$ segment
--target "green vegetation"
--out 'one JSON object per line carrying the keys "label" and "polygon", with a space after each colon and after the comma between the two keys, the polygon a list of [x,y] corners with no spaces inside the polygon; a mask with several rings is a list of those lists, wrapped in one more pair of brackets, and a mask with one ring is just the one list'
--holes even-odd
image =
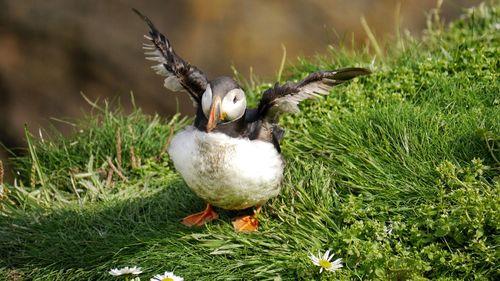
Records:
{"label": "green vegetation", "polygon": [[[435,21],[422,40],[407,38],[398,41],[386,57],[371,64],[375,74],[338,87],[325,100],[305,102],[299,115],[285,117],[282,122],[287,131],[283,145],[283,153],[287,163],[282,193],[263,208],[259,233],[235,234],[230,223],[231,213],[222,213],[221,220],[199,229],[189,229],[179,223],[180,218],[203,208],[203,202],[189,191],[162,150],[170,134],[191,122],[177,116],[164,120],[144,115],[137,110],[129,116],[95,105],[97,112],[75,127],[74,135],[66,139],[60,136],[39,140],[28,135],[29,156],[15,159],[19,179],[12,185],[6,184],[0,198],[0,280],[114,280],[107,272],[114,267],[137,266],[143,267],[142,280],[148,280],[155,274],[172,271],[188,280],[317,280],[373,279],[386,280],[500,280],[500,8],[499,4],[472,9],[461,19],[444,28]],[[365,52],[358,54],[332,50],[331,54],[312,61],[302,61],[288,71],[288,77],[298,79],[315,70],[357,65],[366,66],[372,58]],[[322,272],[309,261],[308,254],[329,249],[344,261],[344,267],[337,272]],[[269,85],[259,85],[247,91],[257,93]]]}

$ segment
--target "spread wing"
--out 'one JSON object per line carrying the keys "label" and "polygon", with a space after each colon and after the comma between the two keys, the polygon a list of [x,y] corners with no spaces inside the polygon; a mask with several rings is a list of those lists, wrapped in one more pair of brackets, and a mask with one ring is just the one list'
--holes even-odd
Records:
{"label": "spread wing", "polygon": [[147,55],[146,59],[157,62],[152,68],[156,73],[165,77],[164,86],[168,89],[176,92],[183,91],[187,91],[192,99],[199,104],[201,101],[201,97],[206,88],[208,81],[204,73],[194,66],[191,65],[178,56],[173,49],[169,41],[163,34],[158,31],[149,18],[143,15],[138,10],[134,9],[132,10],[137,14],[146,22],[149,27],[149,36],[145,36],[146,39],[150,40],[152,44],[143,44],[143,48],[148,52],[144,53]]}
{"label": "spread wing", "polygon": [[276,84],[264,92],[260,101],[257,112],[259,118],[265,118],[270,121],[275,122],[281,113],[289,112],[294,113],[299,111],[298,104],[303,100],[311,98],[315,98],[324,95],[328,95],[331,88],[342,83],[362,75],[367,75],[371,73],[368,69],[362,68],[345,68],[333,71],[321,71],[310,74],[303,80],[297,83],[293,83],[289,82],[283,85]]}

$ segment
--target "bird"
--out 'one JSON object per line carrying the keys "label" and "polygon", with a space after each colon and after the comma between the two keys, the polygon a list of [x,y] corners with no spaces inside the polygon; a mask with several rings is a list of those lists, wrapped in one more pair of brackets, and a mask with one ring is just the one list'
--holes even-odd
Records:
{"label": "bird", "polygon": [[262,207],[268,200],[279,195],[281,189],[285,164],[280,147],[285,131],[279,124],[279,117],[285,113],[294,113],[299,111],[298,104],[304,100],[328,95],[331,88],[359,76],[368,75],[372,72],[366,68],[354,67],[313,72],[299,82],[276,83],[263,92],[257,107],[248,109],[245,91],[232,77],[224,76],[209,80],[203,72],[177,55],[168,39],[155,26],[150,19],[134,8],[133,10],[149,27],[149,34],[144,36],[149,42],[143,44],[147,59],[157,63],[151,67],[157,74],[164,76],[164,86],[174,92],[187,92],[196,107],[194,122],[173,136],[168,147],[168,153],[176,169],[187,185],[196,195],[207,203],[206,207],[203,211],[184,217],[181,222],[188,227],[201,226],[220,217],[215,207],[225,210],[244,210],[253,209],[253,213],[235,218],[232,223],[236,232],[250,232],[257,231],[259,226],[258,217]]}

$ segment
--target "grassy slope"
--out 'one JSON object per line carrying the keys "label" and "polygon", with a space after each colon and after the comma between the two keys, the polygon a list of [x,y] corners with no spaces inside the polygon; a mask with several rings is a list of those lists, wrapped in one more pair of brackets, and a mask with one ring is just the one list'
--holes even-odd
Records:
{"label": "grassy slope", "polygon": [[[284,118],[283,123],[288,130],[282,149],[287,165],[282,195],[267,204],[261,217],[262,226],[258,233],[241,235],[232,231],[229,214],[223,213],[222,219],[201,229],[187,229],[178,222],[180,218],[203,207],[203,203],[189,192],[166,158],[155,161],[172,127],[177,130],[189,120],[162,120],[136,112],[128,116],[104,109],[77,126],[79,132],[69,139],[56,138],[42,142],[29,138],[32,157],[17,159],[20,178],[15,186],[7,186],[7,193],[0,202],[0,279],[79,280],[109,280],[108,269],[135,264],[144,268],[143,281],[162,271],[172,270],[190,280],[272,279],[277,276],[286,279],[427,279],[457,280],[478,278],[491,280],[500,278],[500,216],[498,211],[500,204],[500,43],[499,36],[500,8],[478,8],[445,30],[436,28],[421,42],[403,41],[404,50],[383,62],[374,63],[374,75],[340,87],[322,101],[306,102],[301,114]],[[291,70],[290,76],[300,78],[310,71],[364,63],[367,56],[333,52],[330,56],[312,62],[303,62]],[[307,258],[308,253],[330,248],[345,261],[345,269],[320,275]],[[127,181],[116,175],[108,182],[106,174],[110,169],[107,156],[117,165],[116,131],[120,127],[122,164]],[[131,147],[141,163],[132,160]]]}

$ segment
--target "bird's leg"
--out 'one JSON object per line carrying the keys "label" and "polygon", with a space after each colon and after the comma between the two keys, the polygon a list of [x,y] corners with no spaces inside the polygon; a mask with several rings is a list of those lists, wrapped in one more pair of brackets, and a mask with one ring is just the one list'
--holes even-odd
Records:
{"label": "bird's leg", "polygon": [[236,218],[232,223],[234,228],[236,232],[252,232],[257,231],[259,223],[257,218],[260,212],[262,207],[258,206],[255,210],[253,215],[249,215]]}
{"label": "bird's leg", "polygon": [[207,206],[204,211],[190,215],[184,218],[183,217],[182,223],[187,226],[191,227],[196,226],[201,226],[208,222],[218,219],[219,215],[214,211],[212,206],[208,203]]}

